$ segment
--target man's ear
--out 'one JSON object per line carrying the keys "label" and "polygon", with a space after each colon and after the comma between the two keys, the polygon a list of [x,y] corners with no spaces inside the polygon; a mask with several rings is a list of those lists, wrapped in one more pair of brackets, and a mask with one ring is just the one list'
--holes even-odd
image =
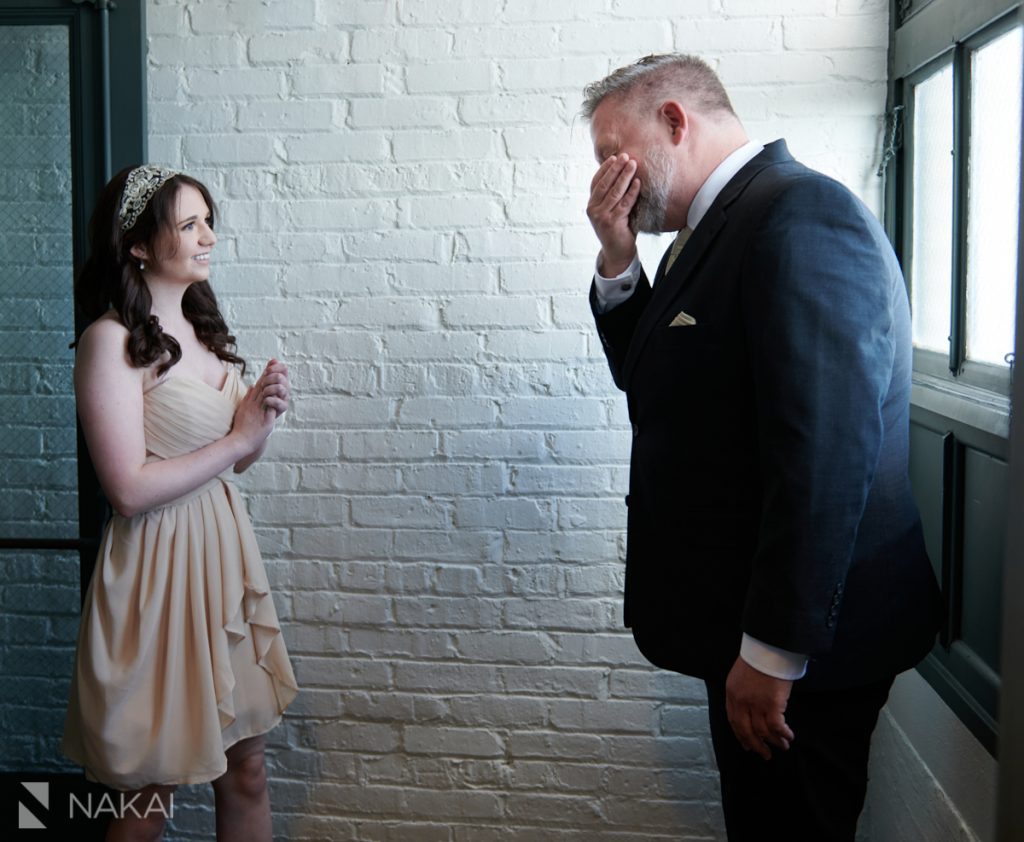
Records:
{"label": "man's ear", "polygon": [[671,133],[671,143],[676,144],[681,142],[688,132],[689,127],[688,114],[680,103],[675,100],[667,100],[660,106],[658,114],[663,123]]}

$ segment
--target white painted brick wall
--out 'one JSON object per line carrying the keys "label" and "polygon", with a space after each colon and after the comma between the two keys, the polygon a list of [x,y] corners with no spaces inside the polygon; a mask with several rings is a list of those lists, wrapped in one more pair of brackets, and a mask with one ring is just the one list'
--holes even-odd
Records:
{"label": "white painted brick wall", "polygon": [[[244,354],[257,366],[271,353],[290,362],[296,398],[292,412],[247,487],[303,693],[271,740],[276,835],[288,840],[663,840],[723,838],[700,683],[647,667],[620,623],[629,438],[622,396],[613,389],[584,301],[596,243],[583,214],[593,164],[587,127],[577,116],[582,85],[649,51],[700,51],[721,73],[752,135],[765,142],[786,135],[796,156],[846,182],[877,210],[881,186],[874,176],[885,92],[886,4],[880,0],[471,0],[148,0],[150,156],[205,178],[225,209],[215,282]],[[208,798],[189,790],[171,838],[208,838],[212,829]],[[650,266],[664,244],[652,239],[641,250]]]}

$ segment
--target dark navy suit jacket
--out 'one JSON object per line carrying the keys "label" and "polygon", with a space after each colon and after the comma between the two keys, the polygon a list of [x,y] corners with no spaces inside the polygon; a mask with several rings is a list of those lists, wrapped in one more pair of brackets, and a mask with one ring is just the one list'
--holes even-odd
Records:
{"label": "dark navy suit jacket", "polygon": [[[835,688],[863,683],[912,667],[931,649],[938,625],[938,593],[907,476],[911,353],[909,307],[901,270],[879,222],[847,188],[793,160],[782,140],[774,142],[741,169],[720,193],[665,276],[663,259],[653,290],[644,276],[630,300],[595,318],[615,382],[627,395],[633,438],[628,506],[625,618],[645,656],[655,664],[699,677],[723,677],[738,654],[741,634],[811,657],[803,687]],[[681,310],[693,317],[695,325],[669,326]]]}

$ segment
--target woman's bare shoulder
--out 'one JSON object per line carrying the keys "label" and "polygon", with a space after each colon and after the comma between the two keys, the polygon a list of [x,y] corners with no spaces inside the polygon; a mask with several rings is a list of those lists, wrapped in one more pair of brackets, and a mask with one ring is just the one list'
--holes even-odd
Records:
{"label": "woman's bare shoulder", "polygon": [[114,310],[109,310],[94,321],[84,330],[79,339],[79,346],[88,345],[95,345],[104,346],[115,343],[124,343],[128,336],[129,331],[122,323]]}
{"label": "woman's bare shoulder", "polygon": [[76,367],[99,365],[104,367],[131,368],[127,353],[127,340],[129,333],[114,311],[110,310],[88,326],[79,338],[76,359]]}

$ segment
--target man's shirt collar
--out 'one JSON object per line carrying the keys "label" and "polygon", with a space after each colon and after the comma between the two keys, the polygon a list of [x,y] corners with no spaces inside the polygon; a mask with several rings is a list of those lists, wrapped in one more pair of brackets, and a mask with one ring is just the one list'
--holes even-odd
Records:
{"label": "man's shirt collar", "polygon": [[687,215],[687,227],[694,230],[726,184],[738,173],[740,169],[764,149],[763,145],[754,141],[750,141],[735,150],[715,168],[695,195]]}

